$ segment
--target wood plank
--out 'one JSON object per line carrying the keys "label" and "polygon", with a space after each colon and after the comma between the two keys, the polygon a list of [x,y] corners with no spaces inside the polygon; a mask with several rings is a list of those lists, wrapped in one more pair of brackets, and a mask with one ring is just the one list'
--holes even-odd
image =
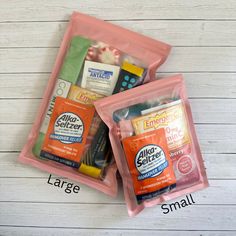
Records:
{"label": "wood plank", "polygon": [[[200,125],[195,125],[196,129],[198,135],[201,148],[204,153],[236,153],[236,125],[225,125],[217,124],[219,125],[207,124],[198,124]],[[27,136],[31,128],[31,124],[0,124],[0,151],[4,152],[7,151],[20,151],[27,139]]]}
{"label": "wood plank", "polygon": [[110,236],[127,236],[125,235],[134,236],[144,236],[142,235],[151,236],[155,235],[162,236],[190,236],[188,235],[195,236],[203,235],[206,236],[235,236],[236,231],[175,231],[177,232],[172,231],[160,230],[162,231],[154,230],[147,230],[149,229],[141,230],[132,230],[110,229],[91,229],[69,228],[48,228],[26,227],[22,226],[18,227],[0,226],[0,232],[5,236],[27,236],[38,235],[36,236],[42,235],[53,236],[57,235],[58,236],[67,236],[65,235],[76,236],[80,235],[87,236],[99,236],[103,235]]}
{"label": "wood plank", "polygon": [[11,48],[9,49],[0,49],[0,61],[4,61],[5,63],[0,64],[0,73],[10,73],[15,72],[13,73],[32,72],[50,72],[52,69],[58,50],[57,48]]}
{"label": "wood plank", "polygon": [[218,207],[205,205],[197,205],[179,210],[165,215],[156,207],[147,209],[131,220],[127,215],[126,206],[122,205],[87,204],[53,204],[31,203],[4,203],[0,203],[1,212],[0,213],[0,221],[2,225],[9,226],[13,225],[18,226],[25,225],[23,226],[60,227],[63,221],[63,227],[103,228],[130,229],[142,229],[183,230],[236,230],[236,221],[235,214],[236,206],[223,206],[219,205]]}
{"label": "wood plank", "polygon": [[38,108],[41,101],[41,99],[10,99],[12,100],[6,99],[1,99],[0,102],[0,111],[1,109],[0,123],[33,123],[34,120],[37,113]]}
{"label": "wood plank", "polygon": [[232,179],[236,179],[236,174],[235,170],[236,162],[236,154],[203,154],[204,164],[206,168],[208,178],[213,178],[228,179],[226,178]]}
{"label": "wood plank", "polygon": [[236,48],[232,47],[222,47],[218,48],[210,47],[179,47],[177,48],[173,48],[171,53],[166,62],[160,67],[159,71],[162,72],[180,72],[178,73],[187,72],[235,72]]}
{"label": "wood plank", "polygon": [[59,2],[56,0],[46,1],[48,0],[42,0],[39,2],[33,2],[29,0],[22,1],[13,0],[9,1],[2,1],[0,11],[0,22],[15,21],[47,21],[68,20],[70,13],[77,9],[82,12],[107,20],[132,19],[209,19],[236,19],[236,4],[234,0],[229,0],[226,2],[222,0],[216,0],[213,2],[210,0],[204,0],[194,1],[184,0],[180,2],[177,0],[169,0],[167,5],[165,1],[159,0],[151,0],[143,2],[132,0],[125,2],[122,1],[114,3],[113,1],[101,0],[97,0],[96,6],[92,0],[87,0],[86,3],[82,2],[79,3],[72,0],[62,0]]}
{"label": "wood plank", "polygon": [[46,74],[0,74],[0,98],[42,98],[43,94],[44,89],[45,90],[48,79],[50,75],[48,73]]}
{"label": "wood plank", "polygon": [[[189,97],[194,98],[204,97],[205,98],[236,98],[236,79],[235,81],[236,74],[234,73],[183,73],[185,80],[188,92]],[[42,98],[43,92],[46,86],[49,76],[48,72],[47,74],[0,74],[0,98]],[[158,78],[173,75],[173,73],[158,73]]]}
{"label": "wood plank", "polygon": [[[217,48],[211,47],[179,47],[177,48],[173,48],[172,52],[167,61],[159,70],[161,72],[230,72],[235,72],[236,47],[221,47]],[[12,48],[6,49],[0,49],[0,61],[4,61],[6,63],[0,65],[0,73],[34,73],[51,72],[58,50],[57,48]]]}
{"label": "wood plank", "polygon": [[[96,203],[111,204],[115,203],[124,204],[123,192],[121,188],[116,198],[113,198],[105,194],[78,182],[73,181],[62,177],[52,176],[49,182],[52,183],[57,178],[67,182],[72,183],[80,187],[79,193],[73,193],[73,189],[71,193],[66,193],[64,187],[63,189],[59,188],[47,183],[49,175],[50,174],[46,173],[47,178],[0,178],[1,192],[0,201],[6,202],[10,201],[23,202],[50,202],[54,203],[58,202],[65,203]],[[229,196],[229,202],[234,202],[231,200]],[[233,183],[236,187],[236,180],[235,184]],[[220,188],[219,186],[216,188]]]}
{"label": "wood plank", "polygon": [[[236,92],[235,90],[236,86],[236,82],[235,78],[236,74],[232,73],[193,73],[189,72],[191,73],[183,73],[183,74],[187,88],[188,96],[192,98],[200,97],[209,98],[236,98]],[[157,73],[158,77],[165,77],[171,75],[173,75],[173,73]]]}
{"label": "wood plank", "polygon": [[[121,187],[117,198],[113,198],[86,186],[82,184],[69,180],[68,181],[75,184],[80,186],[80,190],[78,194],[72,193],[65,193],[63,189],[47,184],[48,179],[41,179],[19,178],[0,178],[1,189],[0,202],[30,202],[73,203],[83,203],[116,204],[118,203],[124,205],[123,191]],[[225,205],[236,204],[236,194],[235,190],[236,186],[236,180],[210,180],[210,187],[206,189],[192,194],[193,198],[197,205],[202,205],[206,204],[211,205]],[[181,197],[176,200],[181,200]],[[50,182],[54,182],[51,179]],[[222,200],[222,195],[224,197]]]}
{"label": "wood plank", "polygon": [[[236,46],[236,21],[209,21],[201,20],[197,21],[193,20],[167,20],[157,21],[159,20],[131,21],[124,20],[112,22],[113,23],[148,36],[168,43],[174,46]],[[1,23],[0,47],[59,47],[68,22],[18,22],[16,23]]]}
{"label": "wood plank", "polygon": [[236,122],[236,100],[234,99],[190,99],[191,110],[192,110],[194,122],[197,123],[220,123],[235,124]]}
{"label": "wood plank", "polygon": [[[208,178],[213,179],[236,179],[236,173],[235,169],[236,163],[236,154],[203,154],[203,159],[204,157],[205,164],[207,171]],[[0,153],[0,177],[5,177],[3,178],[9,177],[20,178],[24,177],[25,178],[41,178],[48,179],[48,173],[39,170],[30,166],[22,164],[16,161],[20,153]]]}
{"label": "wood plank", "polygon": [[[234,99],[190,99],[190,103],[192,108],[193,115],[195,123],[221,123],[236,124],[236,100]],[[33,123],[40,103],[42,99],[16,99],[18,100],[12,99],[0,99],[0,111],[1,109],[0,123]]]}

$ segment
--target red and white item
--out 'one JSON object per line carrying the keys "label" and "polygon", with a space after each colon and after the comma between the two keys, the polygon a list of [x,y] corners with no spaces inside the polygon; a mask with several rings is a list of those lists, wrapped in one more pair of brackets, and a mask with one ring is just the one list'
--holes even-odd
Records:
{"label": "red and white item", "polygon": [[119,65],[120,61],[120,58],[121,52],[117,49],[113,47],[109,46],[104,46],[106,47],[99,48],[98,51],[98,61],[105,64]]}
{"label": "red and white item", "polygon": [[97,61],[97,49],[92,46],[90,47],[89,48],[86,56],[86,60],[93,61]]}

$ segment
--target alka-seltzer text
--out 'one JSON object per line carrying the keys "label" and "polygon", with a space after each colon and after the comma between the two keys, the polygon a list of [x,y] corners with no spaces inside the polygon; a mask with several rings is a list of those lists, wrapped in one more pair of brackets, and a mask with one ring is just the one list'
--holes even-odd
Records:
{"label": "alka-seltzer text", "polygon": [[167,214],[176,210],[195,204],[195,202],[191,194],[187,195],[185,195],[187,196],[179,201],[174,202],[169,204],[162,204],[161,207],[161,209],[164,211],[161,213],[166,214]]}

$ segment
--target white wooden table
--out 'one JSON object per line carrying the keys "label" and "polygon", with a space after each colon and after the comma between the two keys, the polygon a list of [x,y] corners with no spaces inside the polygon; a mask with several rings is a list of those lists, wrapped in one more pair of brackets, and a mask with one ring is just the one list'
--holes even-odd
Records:
{"label": "white wooden table", "polygon": [[[0,235],[136,235],[168,235],[173,236],[202,235],[206,236],[221,235],[236,235],[236,69],[236,0],[202,0],[198,1],[188,0],[155,0],[145,1],[131,0],[127,1],[89,0],[84,1],[74,0],[42,0],[38,1],[22,0],[0,0]],[[173,49],[169,58],[160,70],[159,77],[179,72],[183,73],[185,77],[197,131],[200,142],[211,187],[205,190],[192,194],[196,204],[164,215],[159,205],[151,209],[147,209],[135,218],[128,217],[121,190],[117,199],[113,199],[85,186],[80,183],[81,191],[77,194],[67,194],[62,190],[47,184],[49,174],[15,162],[25,141],[33,121],[51,70],[70,15],[74,9],[109,21],[171,44]]]}

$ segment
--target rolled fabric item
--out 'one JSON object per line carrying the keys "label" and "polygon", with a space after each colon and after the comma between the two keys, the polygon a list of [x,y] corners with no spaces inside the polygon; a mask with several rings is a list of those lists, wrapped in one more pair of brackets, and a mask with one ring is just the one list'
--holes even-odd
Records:
{"label": "rolled fabric item", "polygon": [[83,65],[84,59],[86,55],[91,42],[90,40],[79,36],[74,36],[71,40],[69,48],[66,55],[55,86],[52,95],[51,99],[48,106],[44,120],[41,126],[39,135],[34,146],[32,150],[35,156],[40,157],[40,153],[45,134],[47,131],[50,119],[54,106],[55,100],[57,96],[66,98],[69,92],[71,85],[76,84],[79,74]]}

